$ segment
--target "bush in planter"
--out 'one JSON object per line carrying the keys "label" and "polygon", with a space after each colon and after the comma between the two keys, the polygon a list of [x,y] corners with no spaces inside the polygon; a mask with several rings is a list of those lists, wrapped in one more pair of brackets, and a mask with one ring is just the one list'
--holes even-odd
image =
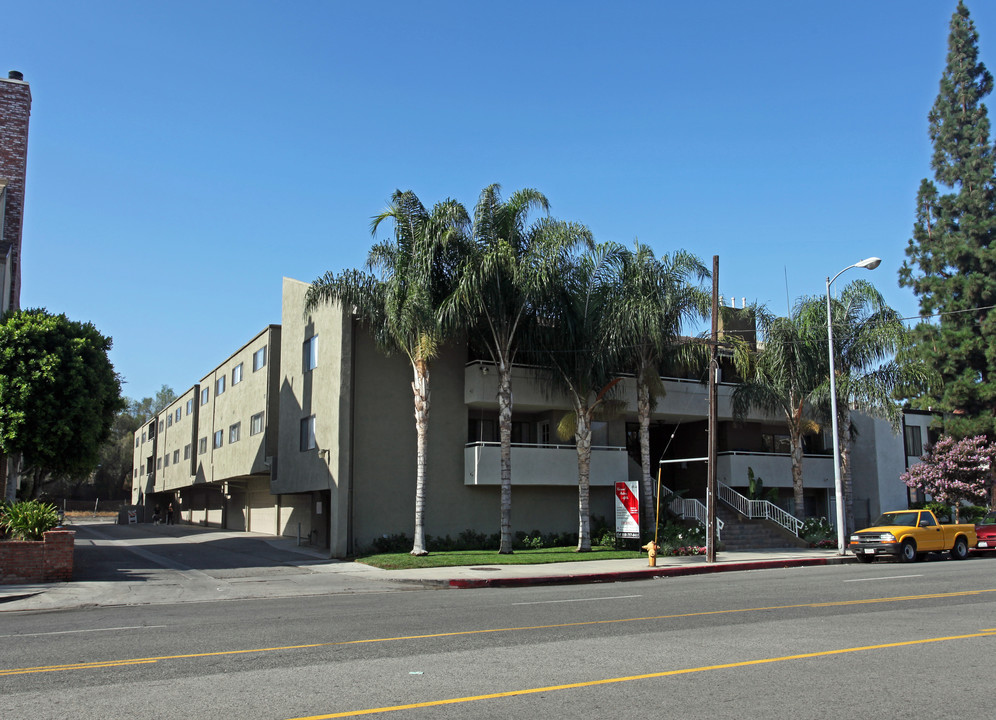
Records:
{"label": "bush in planter", "polygon": [[12,535],[15,540],[42,540],[44,533],[59,525],[60,520],[57,508],[53,505],[35,500],[30,500],[7,505],[1,509],[0,526]]}

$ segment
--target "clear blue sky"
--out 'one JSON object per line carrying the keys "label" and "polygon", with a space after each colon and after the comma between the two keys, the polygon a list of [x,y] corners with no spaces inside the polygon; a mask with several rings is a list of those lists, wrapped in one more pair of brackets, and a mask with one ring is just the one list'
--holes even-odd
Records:
{"label": "clear blue sky", "polygon": [[[34,0],[4,7],[4,69],[22,70],[33,94],[24,231],[22,303],[90,321],[115,340],[112,359],[133,398],[152,395],[164,383],[181,393],[269,323],[280,323],[281,276],[310,281],[330,270],[361,266],[372,241],[368,224],[396,188],[414,190],[427,205],[451,196],[472,207],[482,187],[498,181],[506,192],[533,186],[549,196],[553,216],[587,223],[599,241],[644,241],[659,253],[685,248],[709,263],[720,255],[720,292],[784,311],[789,297],[823,292],[825,277],[871,254],[884,258],[877,271],[852,270],[841,279],[871,279],[904,315],[917,315],[917,301],[896,283],[912,225],[916,188],[930,173],[926,115],[938,91],[954,0],[880,0],[876,2],[441,2],[81,2]],[[996,4],[970,0],[984,62],[996,72]]]}

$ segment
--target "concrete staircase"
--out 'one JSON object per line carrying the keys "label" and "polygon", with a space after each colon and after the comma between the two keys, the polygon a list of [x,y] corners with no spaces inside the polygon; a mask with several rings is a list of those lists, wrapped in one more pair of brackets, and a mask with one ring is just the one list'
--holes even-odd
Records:
{"label": "concrete staircase", "polygon": [[721,540],[726,550],[749,550],[771,548],[808,548],[808,543],[770,520],[745,518],[722,502],[717,502],[716,507],[717,516],[724,521]]}

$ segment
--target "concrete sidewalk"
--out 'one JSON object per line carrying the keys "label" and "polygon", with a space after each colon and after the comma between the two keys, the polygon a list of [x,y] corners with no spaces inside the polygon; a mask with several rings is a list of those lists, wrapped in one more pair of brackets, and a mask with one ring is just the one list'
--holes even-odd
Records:
{"label": "concrete sidewalk", "polygon": [[386,571],[355,562],[332,560],[321,550],[298,545],[294,539],[184,525],[118,525],[96,522],[82,522],[71,528],[77,530],[77,571],[72,582],[25,585],[0,585],[0,612],[61,610],[70,608],[162,604],[444,588],[518,587],[556,584],[612,582],[724,572],[827,565],[854,561],[851,556],[840,557],[832,550],[787,549],[718,553],[716,563],[707,563],[704,556],[658,557],[656,567],[649,567],[646,557],[626,560],[595,560],[537,565],[481,565]]}

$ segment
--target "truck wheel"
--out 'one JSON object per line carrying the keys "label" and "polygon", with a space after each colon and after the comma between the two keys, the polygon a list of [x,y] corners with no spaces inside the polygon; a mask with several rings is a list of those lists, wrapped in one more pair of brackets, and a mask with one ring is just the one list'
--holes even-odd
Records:
{"label": "truck wheel", "polygon": [[909,563],[915,561],[917,557],[916,545],[914,541],[909,539],[903,541],[900,549],[899,560],[904,563]]}
{"label": "truck wheel", "polygon": [[873,555],[857,554],[855,556],[858,561],[865,564],[872,562],[875,556]]}
{"label": "truck wheel", "polygon": [[968,550],[967,540],[963,537],[959,536],[956,540],[950,552],[951,559],[956,560],[963,560],[968,556],[969,548]]}

